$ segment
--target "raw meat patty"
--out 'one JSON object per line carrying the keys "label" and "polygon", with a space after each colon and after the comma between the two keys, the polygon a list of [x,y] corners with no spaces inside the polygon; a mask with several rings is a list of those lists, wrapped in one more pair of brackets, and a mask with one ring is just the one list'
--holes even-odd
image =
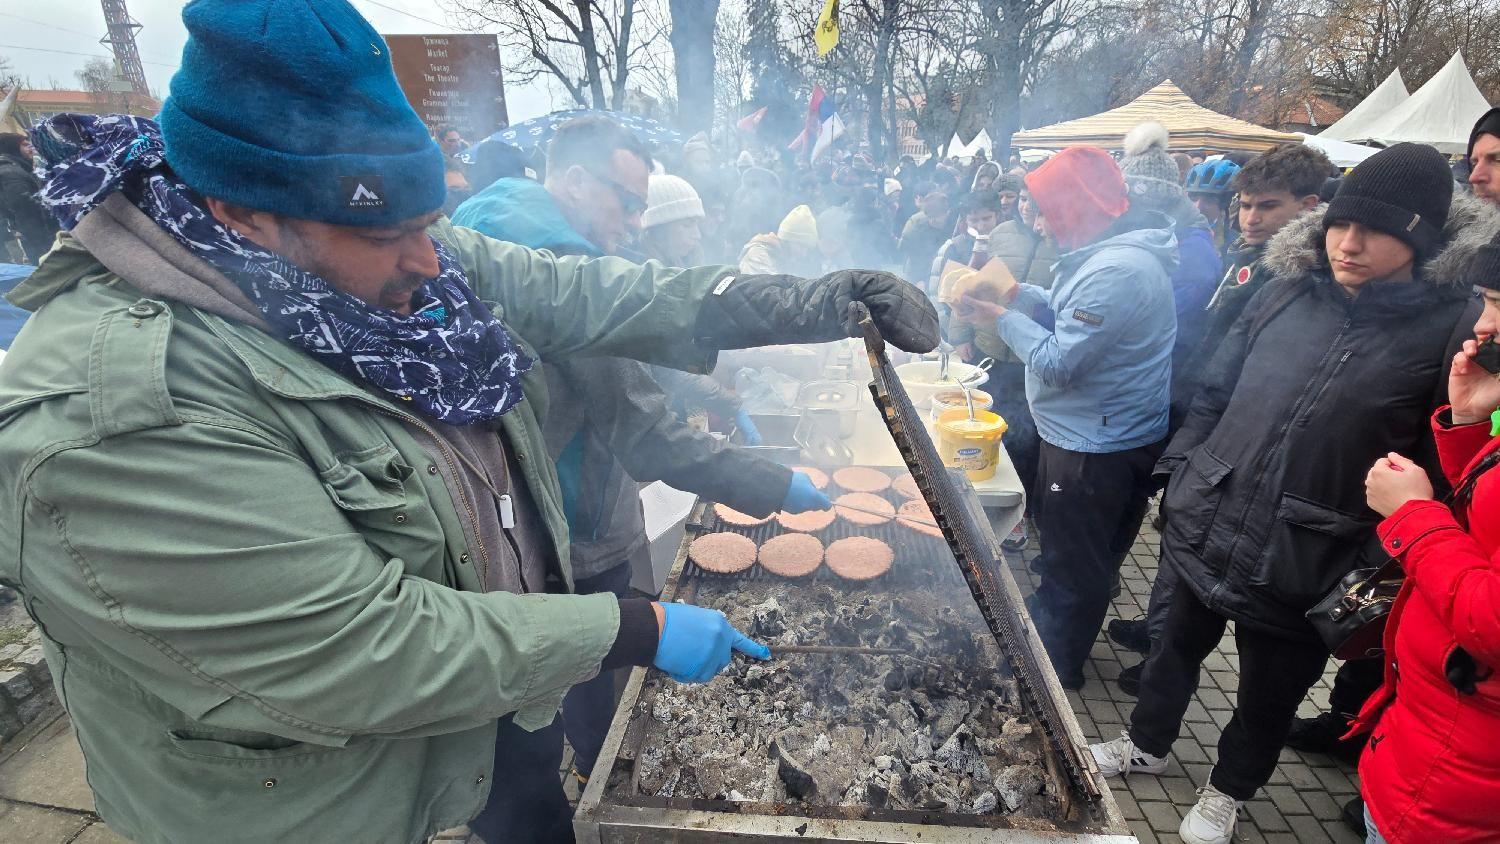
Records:
{"label": "raw meat patty", "polygon": [[868,493],[848,493],[835,499],[835,510],[839,517],[855,525],[864,526],[876,526],[888,523],[895,517],[895,509],[892,504],[880,496]]}
{"label": "raw meat patty", "polygon": [[903,497],[909,499],[921,499],[921,493],[913,476],[908,473],[895,478],[892,482],[891,489]]}
{"label": "raw meat patty", "polygon": [[700,536],[691,543],[688,550],[689,559],[705,570],[718,573],[735,573],[749,569],[755,562],[757,554],[756,544],[745,536],[729,533],[716,533]]}
{"label": "raw meat patty", "polygon": [[789,533],[776,536],[766,541],[759,549],[759,564],[768,571],[781,576],[798,577],[812,573],[822,564],[824,553],[823,542],[812,536],[800,533]]}
{"label": "raw meat patty", "polygon": [[793,471],[799,471],[807,475],[817,490],[824,490],[827,488],[829,481],[828,475],[821,470],[814,467],[802,466],[795,466],[791,467]]}
{"label": "raw meat patty", "polygon": [[778,512],[775,516],[776,521],[784,528],[788,530],[806,533],[810,533],[822,530],[831,525],[835,517],[834,509],[827,510],[813,510],[795,514],[783,512]]}
{"label": "raw meat patty", "polygon": [[876,493],[886,490],[891,486],[891,479],[889,475],[879,470],[866,467],[845,467],[834,472],[833,480],[836,485],[847,492]]}
{"label": "raw meat patty", "polygon": [[755,517],[738,511],[723,504],[715,504],[714,508],[716,516],[726,524],[738,527],[752,527],[768,522],[770,517]]}
{"label": "raw meat patty", "polygon": [[895,556],[889,545],[877,539],[856,536],[838,540],[828,546],[826,553],[826,562],[835,573],[847,579],[861,581],[872,579],[888,572]]}
{"label": "raw meat patty", "polygon": [[943,538],[943,533],[936,525],[934,517],[925,501],[920,499],[916,499],[902,504],[898,509],[897,522],[907,528],[920,533],[937,538]]}

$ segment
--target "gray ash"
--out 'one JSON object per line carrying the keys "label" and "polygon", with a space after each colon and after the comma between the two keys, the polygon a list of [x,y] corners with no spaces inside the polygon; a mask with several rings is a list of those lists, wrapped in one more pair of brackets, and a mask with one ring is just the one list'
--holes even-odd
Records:
{"label": "gray ash", "polygon": [[763,663],[741,657],[712,683],[691,687],[664,681],[650,704],[651,721],[635,767],[641,793],[664,797],[1008,815],[1055,820],[1061,810],[1042,761],[1043,741],[1023,712],[1017,690],[982,619],[966,592],[890,594],[866,588],[846,590],[839,584],[765,580],[701,583],[693,602],[723,610],[734,624],[772,647],[806,644],[902,649],[911,655],[786,654]]}

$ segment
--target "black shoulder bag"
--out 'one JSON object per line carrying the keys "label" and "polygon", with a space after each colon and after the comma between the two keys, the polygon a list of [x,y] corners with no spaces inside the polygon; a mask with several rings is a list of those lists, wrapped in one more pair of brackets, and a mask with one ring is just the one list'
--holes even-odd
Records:
{"label": "black shoulder bag", "polygon": [[[1380,567],[1356,569],[1347,574],[1305,615],[1335,658],[1343,660],[1376,657],[1383,655],[1383,638],[1387,618],[1405,580],[1397,558],[1389,557]],[[1500,452],[1493,452],[1480,461],[1452,492],[1441,500],[1451,508],[1466,509],[1479,476],[1500,463]]]}

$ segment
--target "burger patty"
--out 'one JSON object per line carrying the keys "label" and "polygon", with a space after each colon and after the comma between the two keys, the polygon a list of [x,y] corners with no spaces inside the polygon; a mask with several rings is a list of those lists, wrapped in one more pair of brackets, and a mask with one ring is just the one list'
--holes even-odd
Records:
{"label": "burger patty", "polygon": [[920,533],[937,538],[943,538],[943,534],[926,502],[920,499],[916,499],[902,504],[897,511],[897,522],[907,528]]}
{"label": "burger patty", "polygon": [[746,536],[730,533],[715,533],[700,536],[691,543],[688,549],[688,558],[706,571],[718,573],[737,573],[748,569],[755,563],[757,552],[756,544]]}
{"label": "burger patty", "polygon": [[894,506],[888,501],[880,496],[868,493],[847,493],[834,500],[835,510],[839,517],[855,525],[862,526],[878,526],[890,522],[896,515]]}
{"label": "burger patty", "polygon": [[792,466],[792,471],[801,472],[807,475],[816,489],[823,490],[827,488],[829,481],[828,475],[821,470],[814,467],[802,466]]}
{"label": "burger patty", "polygon": [[828,546],[825,558],[830,569],[843,578],[859,581],[870,580],[887,572],[893,563],[894,553],[890,546],[882,541],[867,537],[856,536],[838,540]]}
{"label": "burger patty", "polygon": [[784,528],[791,531],[810,533],[823,530],[833,523],[835,516],[835,511],[831,510],[813,510],[797,513],[778,512],[775,516],[776,521]]}
{"label": "burger patty", "polygon": [[848,492],[877,493],[888,489],[891,485],[891,477],[883,471],[867,467],[845,467],[834,472],[833,481],[838,487]]}
{"label": "burger patty", "polygon": [[920,499],[922,496],[914,477],[908,473],[895,478],[892,482],[891,489],[903,497],[909,499]]}
{"label": "burger patty", "polygon": [[824,545],[819,539],[804,533],[788,533],[773,537],[760,546],[758,558],[760,565],[768,571],[781,576],[796,577],[810,574],[821,566],[824,556]]}
{"label": "burger patty", "polygon": [[756,517],[741,512],[722,504],[714,504],[715,515],[726,524],[738,527],[752,527],[768,522],[770,517]]}

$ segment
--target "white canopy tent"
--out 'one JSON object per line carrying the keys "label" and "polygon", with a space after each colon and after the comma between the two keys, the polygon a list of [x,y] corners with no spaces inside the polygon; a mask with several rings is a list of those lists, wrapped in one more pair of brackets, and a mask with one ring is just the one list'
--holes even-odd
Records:
{"label": "white canopy tent", "polygon": [[1447,154],[1464,153],[1474,123],[1491,107],[1470,75],[1460,53],[1455,53],[1452,59],[1425,85],[1399,106],[1392,110],[1382,119],[1364,129],[1355,140],[1373,140],[1388,146],[1402,142],[1412,142],[1430,145]]}
{"label": "white canopy tent", "polygon": [[947,156],[955,156],[961,159],[972,159],[981,148],[987,156],[991,156],[993,149],[993,144],[986,130],[982,128],[969,143],[965,144],[956,133],[947,147]]}
{"label": "white canopy tent", "polygon": [[1410,95],[1398,67],[1369,95],[1340,119],[1317,136],[1323,139],[1333,141],[1351,141],[1365,137],[1367,128],[1383,119],[1387,114],[1409,99]]}
{"label": "white canopy tent", "polygon": [[1337,166],[1343,168],[1353,167],[1381,150],[1379,148],[1357,144],[1299,132],[1304,144],[1320,150]]}

